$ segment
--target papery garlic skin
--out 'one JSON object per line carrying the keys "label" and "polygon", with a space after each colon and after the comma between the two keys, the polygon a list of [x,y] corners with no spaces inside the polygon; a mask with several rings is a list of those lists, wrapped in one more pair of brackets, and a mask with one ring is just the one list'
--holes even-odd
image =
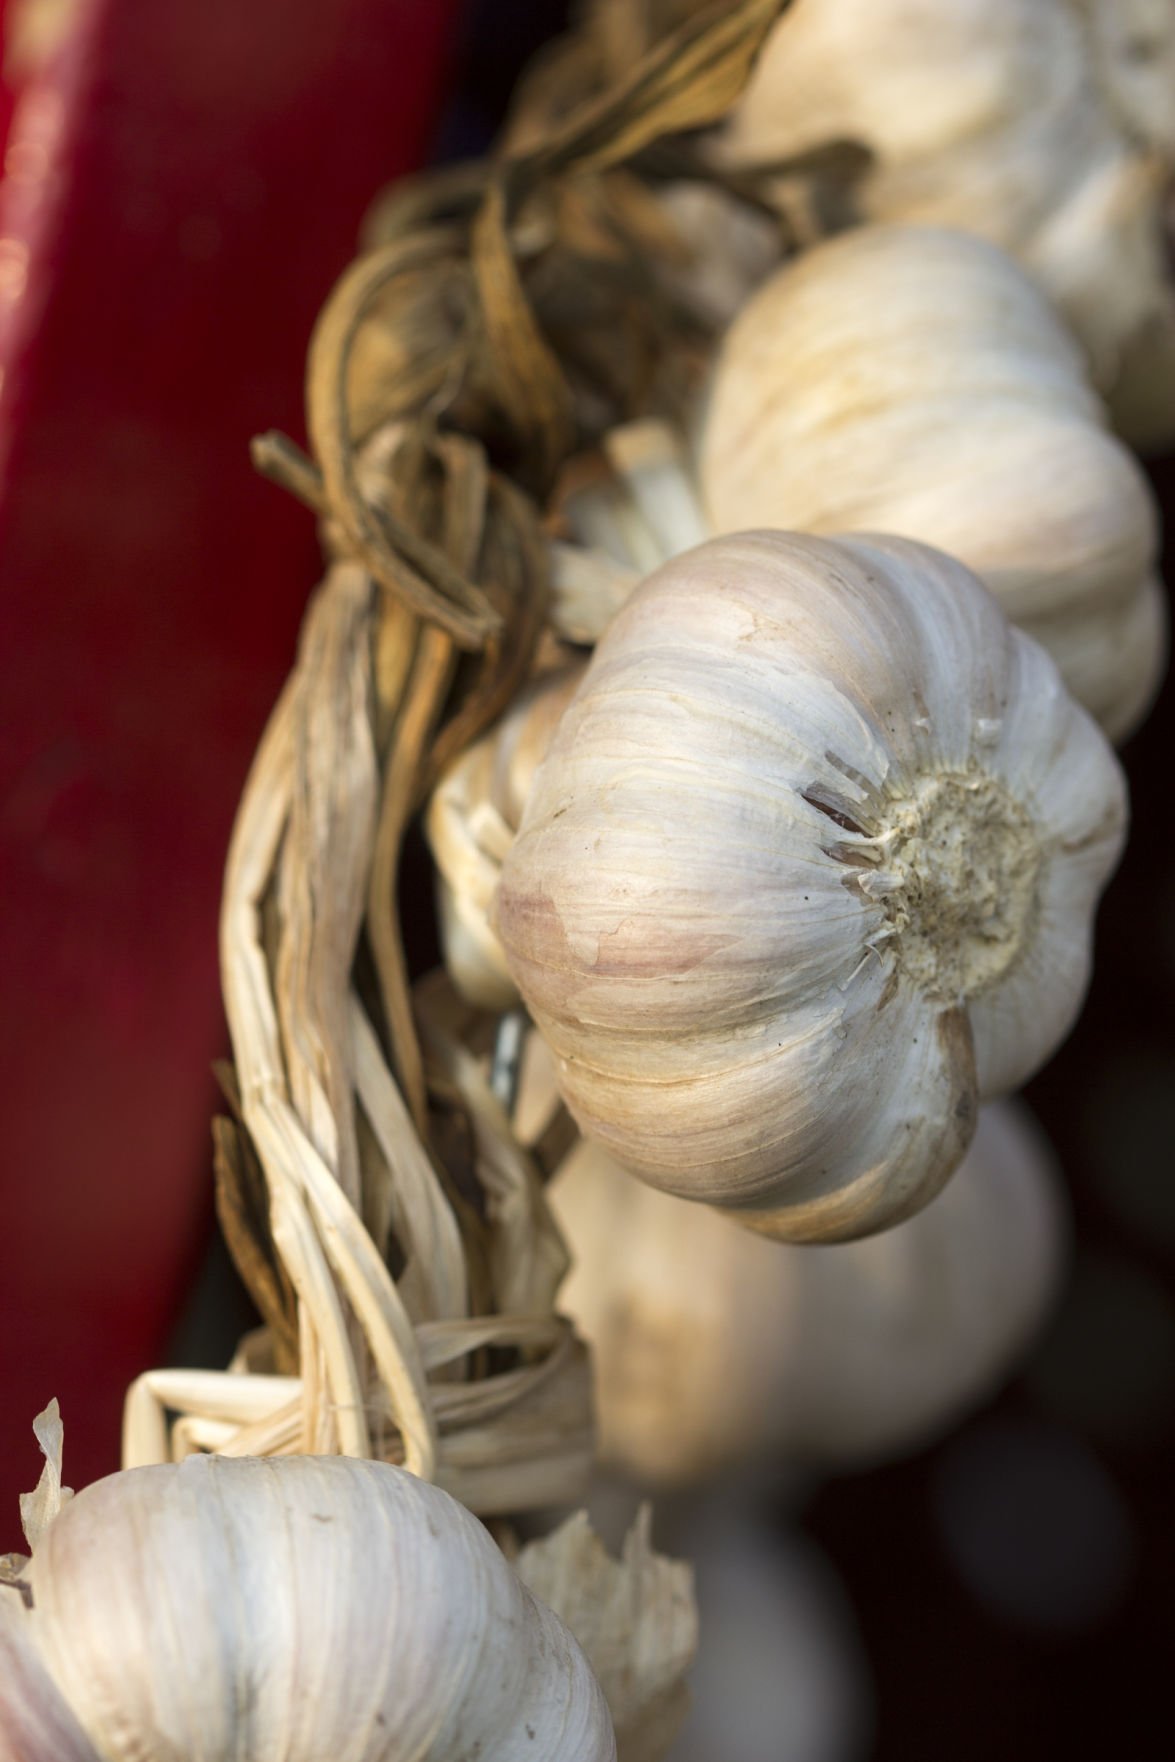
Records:
{"label": "papery garlic skin", "polygon": [[0,1585],[0,1762],[103,1762],[82,1731],[44,1667],[31,1642],[28,1619],[17,1588]]}
{"label": "papery garlic skin", "polygon": [[103,1762],[324,1762],[492,1762],[516,1762],[539,1755],[595,1762],[616,1757],[611,1725],[601,1692],[572,1636],[521,1585],[481,1525],[448,1494],[386,1464],[339,1458],[233,1459],[195,1455],[178,1464],[124,1471],[83,1490],[47,1530],[28,1567],[32,1606],[18,1618],[21,1634]]}
{"label": "papery garlic skin", "polygon": [[544,673],[520,693],[504,718],[489,733],[465,751],[447,771],[431,797],[425,817],[425,832],[437,866],[438,917],[447,968],[464,997],[478,1006],[499,1011],[512,1007],[519,996],[488,918],[503,859],[517,829],[536,768],[583,672],[583,662],[572,662]]}
{"label": "papery garlic skin", "polygon": [[743,1223],[790,1240],[840,1240],[889,1226],[926,1204],[962,1158],[974,1130],[977,1100],[1023,1083],[1069,1031],[1088,981],[1093,907],[1122,847],[1125,783],[1103,735],[1069,696],[1044,650],[1007,624],[993,598],[963,566],[929,548],[894,538],[821,539],[760,531],[711,542],[672,560],[639,588],[606,633],[537,773],[519,833],[504,862],[493,918],[514,977],[557,1061],[558,1084],[581,1129],[640,1177],[677,1194],[733,1208]]}
{"label": "papery garlic skin", "polygon": [[1097,385],[1111,396],[1126,356],[1175,319],[1175,300],[1165,260],[1162,163],[1123,123],[1121,72],[1107,76],[1107,50],[1073,0],[808,0],[797,0],[776,26],[726,130],[723,152],[734,164],[765,163],[847,136],[871,148],[876,162],[858,190],[863,218],[953,226],[975,232],[1010,251],[1038,278],[1082,339]]}
{"label": "papery garlic skin", "polygon": [[1036,1332],[1056,1293],[1068,1230],[1061,1187],[1045,1145],[1021,1111],[1001,1102],[983,1109],[972,1147],[946,1189],[914,1218],[867,1240],[825,1248],[774,1243],[740,1229],[715,1208],[690,1205],[633,1180],[598,1147],[581,1141],[553,1181],[550,1201],[577,1257],[560,1301],[593,1348],[601,1460],[650,1484],[688,1484],[769,1455],[827,1466],[872,1463],[921,1446],[992,1391]]}
{"label": "papery garlic skin", "polygon": [[1114,739],[1134,728],[1157,689],[1166,653],[1166,610],[1157,572],[1158,522],[1153,496],[1133,456],[1110,434],[1070,337],[1030,279],[1005,254],[966,234],[928,227],[863,227],[817,247],[775,274],[748,303],[726,337],[715,367],[700,445],[701,491],[717,532],[767,525],[811,531],[883,530],[922,540],[957,556],[985,580],[1011,619],[1050,649],[1067,684]]}

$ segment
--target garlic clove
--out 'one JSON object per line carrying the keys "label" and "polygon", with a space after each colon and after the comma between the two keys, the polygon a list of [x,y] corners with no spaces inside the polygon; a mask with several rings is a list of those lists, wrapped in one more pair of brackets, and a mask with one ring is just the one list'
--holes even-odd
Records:
{"label": "garlic clove", "polygon": [[557,1060],[559,1086],[582,1129],[652,1185],[730,1207],[750,1226],[797,1239],[837,1239],[885,1227],[931,1198],[964,1153],[977,1099],[1033,1071],[1070,1025],[1088,974],[1089,919],[1122,843],[1126,797],[1117,764],[1095,726],[1068,697],[1048,656],[1004,621],[994,600],[960,564],[923,546],[890,537],[825,540],[761,531],[710,543],[673,561],[644,583],[605,635],[537,773],[517,838],[504,861],[492,919],[513,974]]}
{"label": "garlic clove", "polygon": [[1107,749],[1094,724],[1066,695],[1046,654],[1027,642],[1016,651],[1019,678],[1001,725],[996,757],[1017,796],[1035,809],[1038,825],[1047,817],[1034,909],[1034,934],[1024,945],[1022,958],[1002,983],[977,997],[970,1012],[981,1088],[986,1096],[1020,1086],[1032,1071],[1039,1034],[1059,1043],[1073,1026],[1087,988],[1092,964],[1092,908],[1121,844],[1128,809],[1124,779],[1116,766],[1106,764]]}
{"label": "garlic clove", "polygon": [[[1161,581],[1148,574],[1140,591],[1124,600],[1086,612],[1078,622],[1066,616],[1018,619],[1023,629],[1043,645],[1053,657],[1077,699],[1089,709],[1112,742],[1121,743],[1140,725],[1158,694],[1168,666],[1170,639],[1166,595]],[[1104,668],[1107,652],[1116,656],[1118,662],[1111,673]]]}
{"label": "garlic clove", "polygon": [[[871,1231],[888,1230],[910,1217],[931,1201],[961,1162],[972,1139],[978,1114],[977,1063],[968,1016],[962,1008],[944,1008],[928,1019],[921,998],[900,988],[884,1008],[889,1038],[884,1050],[874,1042],[872,1056],[854,1060],[848,1047],[821,1077],[823,1091],[833,1093],[838,1132],[833,1153],[859,1172],[828,1190],[825,1170],[817,1164],[806,1182],[797,1178],[783,1204],[777,1199],[760,1211],[751,1200],[734,1213],[739,1222],[778,1240],[798,1243],[848,1241],[860,1235],[865,1219]],[[844,1088],[852,1085],[866,1102],[856,1136],[850,1139],[844,1124]]]}
{"label": "garlic clove", "polygon": [[488,917],[501,863],[513,838],[535,770],[583,671],[579,662],[544,671],[517,698],[504,718],[486,735],[471,746],[445,774],[429,801],[424,827],[437,868],[438,917],[448,970],[465,998],[480,1007],[501,1011],[517,1003],[518,994]]}
{"label": "garlic clove", "polygon": [[83,1490],[45,1531],[28,1569],[31,1603],[22,1631],[103,1762],[190,1762],[279,1755],[293,1762],[447,1759],[476,1749],[485,1762],[509,1762],[539,1754],[582,1762],[605,1762],[616,1753],[602,1693],[572,1637],[523,1589],[478,1521],[442,1491],[384,1464],[341,1458],[234,1459],[195,1455],[178,1464],[125,1471]]}
{"label": "garlic clove", "polygon": [[88,1741],[43,1666],[30,1640],[29,1625],[20,1600],[22,1594],[17,1586],[0,1584],[0,1762],[104,1762]]}

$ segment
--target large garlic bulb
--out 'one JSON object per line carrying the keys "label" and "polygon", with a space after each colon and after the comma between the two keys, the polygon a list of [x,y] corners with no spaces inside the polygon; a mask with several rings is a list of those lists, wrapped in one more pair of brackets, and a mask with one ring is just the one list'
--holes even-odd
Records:
{"label": "large garlic bulb", "polygon": [[1026,275],[1007,257],[973,236],[933,228],[865,227],[821,245],[776,273],[754,296],[729,331],[716,365],[702,441],[701,488],[717,531],[767,525],[813,531],[884,530],[923,540],[955,554],[986,581],[1010,618],[1048,647],[1070,689],[1116,738],[1133,728],[1157,687],[1165,654],[1165,604],[1156,572],[1157,518],[1146,480],[1129,452],[1109,434],[1070,337]]}
{"label": "large garlic bulb", "polygon": [[831,1466],[872,1462],[922,1445],[995,1389],[1030,1340],[1056,1291],[1066,1233],[1061,1190],[1045,1148],[1023,1116],[1003,1102],[983,1109],[973,1146],[945,1190],[915,1218],[867,1240],[827,1247],[779,1245],[737,1228],[715,1208],[690,1205],[633,1180],[597,1147],[581,1141],[551,1186],[551,1201],[576,1258],[559,1300],[593,1348],[601,1459],[649,1483],[685,1484],[771,1453]]}
{"label": "large garlic bulb", "polygon": [[495,898],[495,924],[513,974],[557,1060],[558,1083],[582,1130],[654,1186],[731,1208],[749,1226],[790,1239],[844,1239],[893,1224],[928,1202],[963,1156],[974,1130],[978,1100],[1021,1084],[1069,1031],[1088,981],[1092,909],[1122,845],[1124,781],[1103,735],[1066,693],[1046,652],[1010,625],[979,581],[952,559],[906,540],[754,533],[708,543],[671,561],[643,583],[606,632],[540,766]]}
{"label": "large garlic bulb", "polygon": [[[1016,255],[1040,280],[1082,339],[1099,386],[1112,395],[1127,356],[1169,327],[1175,308],[1165,260],[1162,163],[1138,127],[1139,112],[1156,109],[1150,85],[1129,73],[1131,35],[1095,17],[1121,0],[834,0],[796,0],[778,24],[729,123],[724,150],[735,163],[767,163],[845,136],[871,148],[876,160],[859,193],[865,218],[950,225],[981,234]],[[1123,105],[1133,112],[1134,128],[1123,119]]]}
{"label": "large garlic bulb", "polygon": [[131,1470],[95,1483],[68,1503],[39,1539],[20,1583],[0,1589],[0,1755],[4,1762],[330,1762],[489,1762],[538,1757],[597,1762],[616,1757],[611,1725],[600,1688],[571,1634],[520,1583],[481,1525],[450,1496],[388,1465],[340,1458],[230,1459],[197,1455],[178,1464]]}

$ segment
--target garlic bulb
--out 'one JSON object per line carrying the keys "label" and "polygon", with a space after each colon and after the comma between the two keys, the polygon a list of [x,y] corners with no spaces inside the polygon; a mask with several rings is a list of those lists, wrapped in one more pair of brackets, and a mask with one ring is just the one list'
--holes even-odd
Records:
{"label": "garlic bulb", "polygon": [[[742,1229],[714,1207],[688,1204],[633,1179],[598,1146],[580,1139],[547,1191],[553,1211],[574,1252],[572,1268],[560,1291],[560,1307],[592,1347],[600,1462],[650,1485],[675,1487],[717,1475],[786,1442],[789,1419],[787,1376],[800,1349],[824,1359],[840,1344],[801,1336],[799,1272],[814,1249],[777,1243]],[[829,1257],[888,1242],[929,1217],[939,1200],[916,1219],[874,1238],[821,1251]]]}
{"label": "garlic bulb", "polygon": [[1168,164],[1175,163],[1175,4],[1170,0],[1072,0],[1088,31],[1095,75],[1126,136],[1161,155]]}
{"label": "garlic bulb", "polygon": [[[1150,97],[1130,96],[1123,55],[1107,51],[1108,13],[1120,0],[1081,5],[1070,0],[837,0],[797,0],[777,24],[727,130],[723,151],[736,164],[769,162],[845,136],[871,148],[876,163],[859,190],[863,217],[958,226],[1003,246],[1033,272],[1070,321],[1086,349],[1099,387],[1112,394],[1126,356],[1175,317],[1175,303],[1165,261],[1161,162],[1123,126],[1122,105],[1155,109]],[[1095,33],[1087,13],[1103,14]]]}
{"label": "garlic bulb", "polygon": [[1088,979],[1092,909],[1122,847],[1125,785],[1105,738],[1066,693],[1047,654],[1005,621],[994,599],[963,566],[916,543],[885,537],[828,540],[762,531],[710,542],[675,559],[643,583],[606,632],[540,766],[496,895],[493,918],[513,975],[557,1061],[559,1087],[583,1131],[653,1186],[732,1208],[743,1223],[787,1239],[843,1239],[891,1225],[926,1204],[962,1158],[974,1129],[977,1099],[1013,1088],[1041,1064],[1072,1025]]}
{"label": "garlic bulb", "polygon": [[611,1724],[599,1687],[571,1634],[520,1583],[480,1524],[451,1497],[397,1468],[354,1459],[290,1457],[259,1460],[196,1456],[178,1464],[125,1471],[89,1486],[67,1505],[38,1541],[20,1586],[0,1586],[0,1655],[11,1667],[0,1675],[0,1757],[18,1762],[239,1762],[324,1762],[535,1758],[601,1762],[616,1757]]}
{"label": "garlic bulb", "polygon": [[884,226],[858,229],[817,247],[774,275],[749,302],[727,335],[716,366],[701,444],[701,489],[717,531],[768,525],[819,532],[882,530],[920,539],[956,555],[986,581],[1010,618],[1049,648],[1069,688],[1115,738],[1135,726],[1157,688],[1165,653],[1165,603],[1156,573],[1157,515],[1145,477],[1127,450],[1108,433],[1072,342],[1039,292],[1010,259],[973,236],[938,229]]}
{"label": "garlic bulb", "polygon": [[1024,1116],[1007,1103],[983,1108],[973,1146],[945,1190],[917,1216],[878,1236],[834,1247],[788,1246],[739,1230],[715,1208],[689,1205],[632,1180],[598,1148],[580,1141],[551,1188],[552,1204],[576,1256],[560,1302],[593,1347],[601,1460],[650,1483],[689,1483],[770,1453],[827,1465],[862,1464],[918,1448],[993,1391],[1033,1336],[1056,1293],[1066,1232],[1061,1188],[1047,1150]]}

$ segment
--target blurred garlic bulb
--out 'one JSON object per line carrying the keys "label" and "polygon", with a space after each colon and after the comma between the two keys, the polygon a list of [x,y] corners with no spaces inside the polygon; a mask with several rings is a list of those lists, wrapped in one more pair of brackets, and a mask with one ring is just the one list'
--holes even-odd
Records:
{"label": "blurred garlic bulb", "polygon": [[691,1679],[694,1706],[668,1762],[864,1762],[872,1754],[873,1694],[867,1655],[847,1596],[828,1560],[799,1532],[784,1532],[761,1511],[746,1508],[746,1500],[722,1487],[687,1501],[682,1529],[696,1567],[700,1618],[707,1637]]}
{"label": "blurred garlic bulb", "polygon": [[632,1180],[598,1148],[581,1141],[552,1184],[551,1202],[576,1258],[559,1300],[593,1348],[602,1461],[661,1485],[692,1482],[773,1452],[826,1465],[872,1462],[919,1447],[992,1392],[1031,1339],[1056,1293],[1066,1229],[1061,1189],[1046,1149],[1024,1116],[1005,1103],[983,1108],[973,1146],[945,1190],[920,1214],[882,1235],[834,1247],[777,1245],[735,1227],[719,1210],[689,1205]]}
{"label": "blurred garlic bulb", "polygon": [[1009,258],[974,237],[937,228],[863,227],[817,247],[775,274],[749,302],[727,335],[716,365],[701,443],[701,489],[717,531],[768,525],[818,532],[883,530],[922,540],[954,554],[983,578],[1012,620],[1048,647],[1068,687],[1115,739],[1135,726],[1157,687],[1165,655],[1165,602],[1156,573],[1157,515],[1146,480],[1130,453],[1108,433],[1073,343],[1037,289]]}
{"label": "blurred garlic bulb", "polygon": [[961,1160],[974,1130],[977,1100],[1016,1087],[1042,1063],[1073,1024],[1088,980],[1093,907],[1122,847],[1125,785],[1105,738],[1066,693],[1046,652],[1007,624],[994,599],[963,566],[916,543],[885,537],[828,540],[762,531],[710,542],[671,561],[640,586],[606,632],[539,768],[494,901],[494,923],[515,980],[556,1059],[559,1088],[583,1131],[654,1186],[733,1209],[740,1221],[786,1240],[844,1239],[889,1226],[926,1204]]}
{"label": "blurred garlic bulb", "polygon": [[1095,75],[1127,137],[1161,155],[1168,164],[1175,164],[1175,4],[1170,0],[1072,0],[1089,33]]}
{"label": "blurred garlic bulb", "polygon": [[[1175,300],[1166,265],[1162,197],[1165,172],[1160,158],[1123,123],[1122,107],[1154,113],[1149,87],[1128,73],[1130,35],[1109,19],[1115,0],[887,0],[798,0],[780,20],[728,125],[722,151],[734,164],[765,163],[847,136],[870,147],[876,162],[858,191],[863,218],[955,226],[981,235],[1008,250],[1036,275],[1076,331],[1087,352],[1097,385],[1112,398],[1126,356],[1175,316]],[[1143,0],[1128,0],[1128,10],[1140,15]],[[1175,410],[1167,412],[1168,433],[1175,432]]]}
{"label": "blurred garlic bulb", "polygon": [[488,916],[502,861],[517,830],[536,767],[544,755],[558,721],[583,673],[583,663],[571,663],[543,674],[518,696],[505,717],[490,733],[470,747],[446,773],[430,800],[424,827],[436,863],[440,927],[447,969],[464,997],[483,1008],[502,1010],[517,1002],[517,992]]}
{"label": "blurred garlic bulb", "polygon": [[[787,1439],[787,1379],[801,1345],[818,1356],[836,1351],[841,1342],[803,1339],[800,1329],[801,1292],[797,1275],[813,1249],[776,1243],[738,1227],[717,1208],[688,1204],[631,1178],[596,1145],[580,1140],[547,1190],[553,1211],[573,1251],[572,1269],[560,1290],[560,1310],[572,1318],[592,1349],[600,1462],[654,1486],[684,1485],[719,1474]],[[829,1257],[887,1243],[930,1216],[933,1206],[918,1218],[865,1242],[820,1250]]]}
{"label": "blurred garlic bulb", "polygon": [[259,1460],[193,1456],[178,1464],[130,1470],[93,1484],[70,1502],[40,1536],[19,1584],[0,1589],[0,1758],[7,1762],[235,1762],[243,1759],[324,1762],[535,1758],[605,1762],[616,1753],[604,1697],[578,1646],[556,1617],[523,1587],[480,1524],[450,1496],[397,1468],[354,1459],[290,1457]]}

